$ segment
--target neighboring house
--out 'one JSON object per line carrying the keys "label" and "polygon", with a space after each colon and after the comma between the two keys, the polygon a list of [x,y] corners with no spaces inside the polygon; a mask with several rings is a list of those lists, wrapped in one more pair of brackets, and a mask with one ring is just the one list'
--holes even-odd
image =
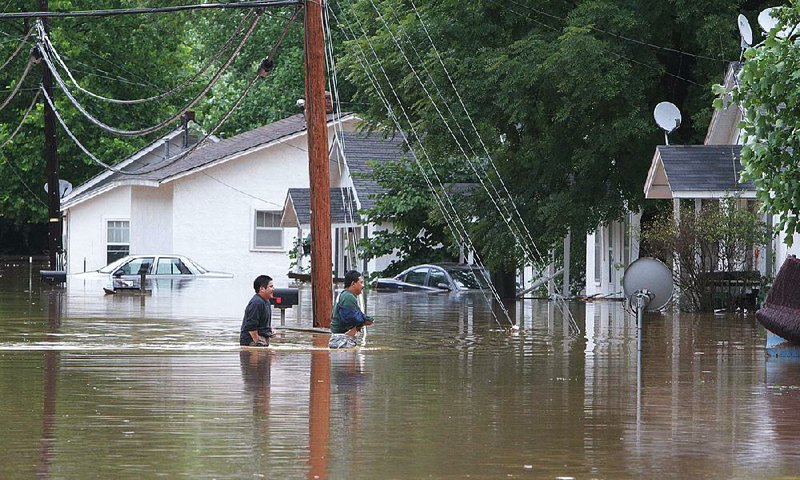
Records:
{"label": "neighboring house", "polygon": [[[371,163],[392,162],[407,156],[404,147],[405,143],[399,135],[388,139],[377,133],[358,133],[351,131],[338,136],[331,151],[332,170],[331,209],[332,236],[334,259],[334,274],[341,277],[348,269],[357,269],[363,272],[379,272],[385,269],[395,257],[386,256],[368,261],[358,257],[355,246],[361,239],[370,237],[375,231],[391,229],[391,225],[377,225],[370,222],[368,218],[362,218],[363,210],[373,207],[377,197],[386,191],[368,176],[372,171]],[[296,229],[295,238],[306,238],[310,233],[310,192],[308,188],[291,188],[287,193],[284,208],[283,227]],[[299,249],[297,270],[301,270],[307,265],[302,262],[302,254]]]}
{"label": "neighboring house", "polygon": [[[703,145],[678,146],[674,145],[657,146],[653,156],[644,189],[645,199],[672,199],[677,216],[681,202],[689,201],[698,209],[706,202],[715,202],[727,197],[738,196],[740,207],[747,208],[755,201],[755,191],[752,183],[739,183],[741,145],[738,124],[741,119],[741,113],[737,105],[732,104],[725,108],[714,112]],[[625,267],[638,258],[639,214],[627,213],[624,221],[601,226],[587,236],[586,296],[622,297],[622,279]],[[729,90],[733,87],[740,64],[730,64],[724,82]],[[760,256],[758,264],[761,270],[765,272],[771,249],[766,249]],[[781,247],[777,246],[776,253],[782,254]]]}
{"label": "neighboring house", "polygon": [[[683,202],[691,202],[697,211],[707,202],[717,202],[723,198],[735,197],[739,208],[755,209],[757,204],[755,187],[752,182],[740,182],[741,165],[740,158],[742,148],[741,134],[738,125],[742,118],[739,105],[731,103],[726,108],[714,111],[703,145],[683,146],[658,146],[653,157],[644,190],[646,199],[673,199],[673,210],[679,221],[679,209]],[[754,266],[763,275],[773,276],[783,263],[787,256],[800,254],[800,235],[794,235],[794,246],[790,248],[783,242],[784,234],[778,234],[766,247],[758,249],[748,255]],[[734,62],[728,69],[724,84],[730,90],[735,86],[735,77],[741,65]],[[773,219],[764,215],[765,222],[772,223]]]}
{"label": "neighboring house", "polygon": [[[299,114],[218,142],[205,145],[177,161],[167,159],[186,147],[182,130],[176,130],[117,165],[123,171],[132,172],[146,165],[145,170],[159,169],[145,175],[131,175],[106,171],[77,188],[61,202],[65,221],[65,247],[67,251],[67,272],[74,273],[96,269],[125,254],[160,252],[186,255],[209,269],[234,273],[238,277],[251,277],[263,273],[273,276],[278,284],[286,283],[290,262],[288,252],[293,247],[296,230],[282,227],[284,207],[289,189],[307,189],[309,184],[305,116]],[[331,185],[353,188],[359,207],[363,207],[365,194],[355,191],[359,181],[350,180],[346,165],[341,172],[331,160]],[[334,120],[329,116],[328,130],[329,141],[334,144],[335,130],[347,137],[359,121],[352,114]],[[338,257],[332,263],[343,263]]]}
{"label": "neighboring house", "polygon": [[598,297],[619,298],[623,297],[622,281],[625,268],[639,257],[639,233],[641,213],[626,211],[622,220],[612,222],[606,225],[599,225],[595,231],[587,234],[586,245],[585,296],[590,297]]}

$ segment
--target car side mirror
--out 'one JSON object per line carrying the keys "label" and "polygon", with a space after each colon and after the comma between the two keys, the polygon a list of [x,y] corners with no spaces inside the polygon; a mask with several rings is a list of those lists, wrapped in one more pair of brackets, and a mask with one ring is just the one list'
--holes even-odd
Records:
{"label": "car side mirror", "polygon": [[438,288],[446,290],[451,290],[451,288],[449,284],[445,283],[439,283],[435,286]]}
{"label": "car side mirror", "polygon": [[114,271],[112,275],[112,276],[117,277],[121,277],[124,273],[122,269],[117,269],[119,270]]}

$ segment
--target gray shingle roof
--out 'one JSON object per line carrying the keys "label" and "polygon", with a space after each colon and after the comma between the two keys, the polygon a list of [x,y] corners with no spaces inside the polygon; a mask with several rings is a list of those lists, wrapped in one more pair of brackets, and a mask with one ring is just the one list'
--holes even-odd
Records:
{"label": "gray shingle roof", "polygon": [[[345,224],[348,223],[357,223],[360,219],[351,189],[347,188],[330,188],[330,211],[331,223]],[[311,220],[311,212],[310,189],[306,188],[289,188],[287,198],[291,199],[293,205],[300,225],[309,225]],[[349,200],[350,208],[345,207]]]}
{"label": "gray shingle roof", "polygon": [[739,183],[739,177],[742,167],[740,161],[741,145],[689,145],[687,146],[658,146],[657,150],[660,155],[669,183],[670,189],[674,192],[686,191],[697,192],[709,191],[716,192],[751,191],[755,188],[751,182]]}
{"label": "gray shingle roof", "polygon": [[206,144],[187,156],[169,164],[167,160],[147,167],[147,171],[167,163],[164,168],[145,175],[132,176],[120,174],[115,174],[111,177],[138,179],[163,180],[177,174],[186,172],[231,155],[248,150],[303,131],[306,127],[304,115],[298,114],[215,143]]}
{"label": "gray shingle roof", "polygon": [[[149,172],[141,175],[127,175],[123,173],[112,173],[76,196],[70,200],[71,203],[111,183],[128,180],[149,181],[159,182],[178,174],[184,173],[222,159],[226,157],[258,147],[304,131],[306,127],[305,119],[303,114],[298,114],[215,143],[210,142],[200,147],[190,154],[177,160],[166,160],[163,155],[147,155],[126,165],[122,170],[132,172],[142,169]],[[172,158],[181,151],[173,146],[169,154]],[[153,144],[163,143],[163,138]],[[329,114],[329,121],[333,118]]]}
{"label": "gray shingle roof", "polygon": [[347,165],[351,174],[353,183],[362,209],[370,208],[375,204],[374,198],[386,192],[377,182],[369,178],[362,178],[362,174],[370,174],[373,168],[367,164],[372,161],[379,163],[384,163],[410,157],[409,153],[404,150],[405,143],[400,135],[388,138],[384,138],[383,134],[375,133],[368,134],[363,133],[344,133],[342,142],[346,156]]}

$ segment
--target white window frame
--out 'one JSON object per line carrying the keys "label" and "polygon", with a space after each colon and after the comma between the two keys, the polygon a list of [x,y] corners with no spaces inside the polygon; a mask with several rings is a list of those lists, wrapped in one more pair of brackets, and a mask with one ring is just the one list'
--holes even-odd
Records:
{"label": "white window frame", "polygon": [[[123,256],[131,254],[131,243],[130,241],[131,231],[130,219],[116,218],[104,219],[104,232],[106,249],[105,247],[105,256],[106,264],[111,263],[109,260],[109,247],[115,246],[116,247],[127,247],[127,253]],[[112,221],[113,222],[127,223],[127,241],[109,241],[109,235]],[[116,258],[122,258],[121,256]]]}
{"label": "white window frame", "polygon": [[[279,222],[282,215],[282,210],[273,210],[253,209],[251,217],[252,218],[251,239],[251,250],[256,251],[285,251],[285,242],[284,227],[258,227],[258,217],[260,213],[268,213],[277,215]],[[280,245],[276,245],[262,246],[258,245],[256,241],[257,233],[259,230],[270,231],[278,231],[280,234]]]}

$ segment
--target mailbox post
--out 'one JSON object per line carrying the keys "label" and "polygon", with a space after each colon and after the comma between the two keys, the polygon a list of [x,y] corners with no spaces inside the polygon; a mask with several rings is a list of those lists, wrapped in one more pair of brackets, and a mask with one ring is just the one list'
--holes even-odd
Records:
{"label": "mailbox post", "polygon": [[285,311],[295,305],[298,305],[299,301],[299,291],[295,288],[277,288],[273,290],[273,297],[269,300],[271,305],[279,309],[281,313],[280,325],[285,327]]}

